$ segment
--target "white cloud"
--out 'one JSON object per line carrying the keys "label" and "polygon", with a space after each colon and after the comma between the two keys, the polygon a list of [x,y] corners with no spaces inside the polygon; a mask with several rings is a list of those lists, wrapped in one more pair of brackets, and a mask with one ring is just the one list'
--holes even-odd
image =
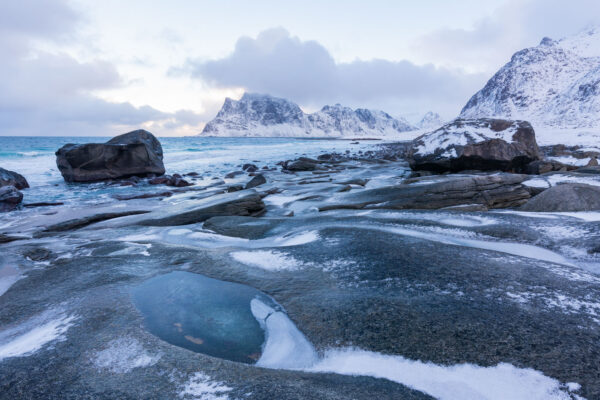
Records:
{"label": "white cloud", "polygon": [[412,57],[418,61],[427,60],[439,65],[467,67],[470,71],[481,71],[490,75],[509,60],[513,53],[524,48],[537,45],[543,37],[551,37],[557,39],[579,32],[587,26],[600,24],[600,8],[596,0],[510,0],[490,15],[476,21],[470,29],[442,28],[420,37],[412,47]]}
{"label": "white cloud", "polygon": [[395,62],[379,59],[367,61],[358,60],[346,63],[337,63],[325,47],[315,41],[304,41],[290,35],[283,27],[262,31],[256,38],[243,37],[238,40],[232,53],[224,58],[212,60],[189,60],[185,68],[193,77],[204,80],[221,87],[240,87],[253,92],[267,93],[288,98],[304,105],[312,106],[338,102],[356,106],[395,105],[394,109],[385,110],[394,114],[414,112],[425,104],[453,116],[484,81],[486,77],[476,74],[469,74],[459,69],[438,68],[430,64],[418,65],[408,61]]}
{"label": "white cloud", "polygon": [[124,82],[113,64],[100,60],[81,62],[65,52],[50,52],[42,50],[47,43],[60,46],[66,41],[75,40],[77,27],[82,17],[67,5],[66,1],[24,0],[4,3],[0,17],[0,114],[0,135],[112,135],[141,126],[156,128],[161,133],[188,126],[192,122],[197,126],[200,119],[191,112],[165,113],[148,106],[135,107],[127,102],[108,102],[94,95],[96,91],[123,86]]}

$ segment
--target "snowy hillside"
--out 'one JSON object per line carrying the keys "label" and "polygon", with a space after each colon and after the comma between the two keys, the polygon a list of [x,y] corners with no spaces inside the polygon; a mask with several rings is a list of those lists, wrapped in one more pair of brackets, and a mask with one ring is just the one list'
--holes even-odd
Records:
{"label": "snowy hillside", "polygon": [[429,111],[423,117],[416,125],[418,129],[429,130],[436,129],[444,125],[444,121],[439,114]]}
{"label": "snowy hillside", "polygon": [[483,88],[470,99],[461,112],[460,118],[500,117],[514,119],[524,119],[532,122],[536,128],[580,129],[585,128],[589,129],[600,128],[600,28],[593,28],[576,35],[556,41],[545,37],[538,46],[522,50],[514,54],[511,60],[496,73]]}
{"label": "snowy hillside", "polygon": [[296,104],[285,99],[264,95],[246,93],[239,101],[227,98],[222,108],[214,119],[205,126],[202,135],[209,136],[252,137],[346,137],[350,138],[371,137],[401,137],[402,133],[415,129],[406,120],[393,118],[385,112],[376,110],[358,109],[354,110],[337,104],[333,106],[325,106],[320,111],[310,114],[304,113]]}

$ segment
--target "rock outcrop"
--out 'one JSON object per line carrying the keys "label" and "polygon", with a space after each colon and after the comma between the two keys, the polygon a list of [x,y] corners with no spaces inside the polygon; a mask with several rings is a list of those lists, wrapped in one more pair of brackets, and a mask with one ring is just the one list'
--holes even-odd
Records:
{"label": "rock outcrop", "polygon": [[544,212],[564,212],[587,211],[596,211],[600,210],[600,187],[577,183],[571,184],[562,184],[554,186],[546,190],[534,197],[520,208],[525,211]]}
{"label": "rock outcrop", "polygon": [[14,210],[21,203],[23,199],[23,194],[17,190],[14,186],[8,185],[0,187],[0,212],[5,212]]}
{"label": "rock outcrop", "polygon": [[535,133],[531,125],[525,121],[515,121],[483,118],[485,119],[458,119],[434,131],[421,136],[415,139],[408,151],[409,164],[413,170],[425,170],[439,172],[456,172],[466,170],[494,170],[518,172],[522,172],[527,164],[541,158],[539,149],[535,139]]}
{"label": "rock outcrop", "polygon": [[89,182],[105,180],[126,178],[132,176],[163,175],[165,171],[163,160],[163,151],[160,142],[150,133],[144,130],[137,130],[116,137],[105,143],[73,144],[67,144],[56,152],[58,167],[66,182]]}
{"label": "rock outcrop", "polygon": [[25,189],[30,187],[26,179],[21,175],[15,172],[0,168],[0,187],[5,186],[13,186],[19,190]]}
{"label": "rock outcrop", "polygon": [[392,209],[437,209],[460,206],[470,206],[477,205],[479,209],[514,208],[524,204],[530,199],[531,194],[521,183],[527,179],[528,175],[512,174],[497,174],[493,175],[487,175],[465,176],[461,175],[438,177],[440,176],[430,176],[408,180],[403,184],[356,192],[352,192],[341,198],[339,203],[320,207],[320,212],[335,209],[356,209],[369,208]]}
{"label": "rock outcrop", "polygon": [[220,216],[261,216],[265,211],[265,205],[260,195],[253,190],[247,192],[237,193],[227,193],[208,198],[204,201],[200,201],[198,205],[175,205],[163,210],[154,211],[137,224],[148,226],[173,226],[184,225],[202,222],[210,218]]}

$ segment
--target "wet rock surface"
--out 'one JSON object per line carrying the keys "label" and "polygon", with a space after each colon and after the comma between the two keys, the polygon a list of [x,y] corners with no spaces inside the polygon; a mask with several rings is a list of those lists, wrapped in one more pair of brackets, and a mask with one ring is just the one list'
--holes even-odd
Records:
{"label": "wet rock surface", "polygon": [[165,173],[162,147],[157,139],[149,132],[142,130],[137,130],[116,137],[103,144],[98,143],[82,144],[67,144],[56,152],[57,160],[57,165],[66,182],[91,182],[112,179],[126,178],[132,176],[145,176],[150,174],[161,175]]}
{"label": "wet rock surface", "polygon": [[0,212],[4,212],[11,211],[17,208],[23,199],[23,194],[19,191],[13,186],[8,185],[0,187]]}
{"label": "wet rock surface", "polygon": [[13,171],[5,170],[7,169],[0,168],[0,187],[7,186],[12,186],[19,190],[29,188],[29,185],[26,179],[21,175]]}
{"label": "wet rock surface", "polygon": [[600,187],[583,184],[560,184],[544,191],[530,200],[520,208],[525,211],[548,212],[596,211],[600,211]]}
{"label": "wet rock surface", "polygon": [[[249,178],[244,174],[221,180],[220,175],[194,187],[170,190],[170,197],[139,197],[80,207],[52,207],[47,214],[20,209],[19,215],[5,214],[0,223],[0,398],[101,399],[125,398],[370,399],[374,398],[430,399],[453,393],[457,396],[541,399],[596,398],[600,397],[600,352],[600,265],[599,261],[600,217],[597,213],[525,212],[518,207],[550,191],[545,186],[534,198],[525,183],[537,178],[552,187],[560,177],[473,173],[413,177],[406,161],[388,161],[379,154],[375,157],[332,155],[305,163],[315,164],[315,170],[260,170],[267,181],[253,189],[243,189]],[[260,331],[244,308],[243,317],[257,334],[270,330],[276,349],[292,348],[291,364],[261,361],[267,347],[264,342],[258,354],[244,350],[244,363],[223,355],[222,334],[212,345],[219,352],[207,352],[208,334],[188,313],[200,292],[183,284],[175,290],[151,284],[172,273],[248,287],[244,304],[257,293],[266,295],[282,308],[252,313]],[[195,312],[216,324],[241,310],[215,298],[208,315],[200,306]],[[178,339],[169,341],[148,326],[148,313],[163,309],[168,333]],[[159,302],[144,312],[132,292],[150,284],[150,300]],[[299,336],[314,350],[312,365],[306,364],[306,348],[299,345]],[[520,392],[499,393],[492,384],[503,381],[503,390],[530,390],[524,398]],[[592,174],[567,174],[559,179],[595,179]],[[33,343],[22,339],[32,332],[39,334]],[[15,339],[28,345],[15,348]],[[291,325],[279,324],[285,316]]]}

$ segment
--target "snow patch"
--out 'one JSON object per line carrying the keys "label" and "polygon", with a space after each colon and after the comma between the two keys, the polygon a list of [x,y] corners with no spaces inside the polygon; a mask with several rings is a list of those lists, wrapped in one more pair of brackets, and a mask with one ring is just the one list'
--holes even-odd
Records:
{"label": "snow patch", "polygon": [[300,269],[303,265],[303,263],[292,256],[288,254],[276,251],[268,250],[259,250],[257,251],[241,251],[230,253],[231,257],[237,261],[249,265],[271,271],[292,270]]}
{"label": "snow patch", "polygon": [[225,394],[233,389],[221,382],[214,381],[207,375],[201,372],[196,372],[184,385],[178,396],[183,399],[206,400],[227,400],[230,398]]}
{"label": "snow patch", "polygon": [[387,379],[407,386],[430,395],[441,400],[483,399],[488,400],[572,400],[572,392],[579,390],[579,385],[575,383],[564,384],[535,370],[518,368],[510,364],[502,363],[492,367],[482,367],[470,364],[463,364],[451,366],[445,366],[410,360],[400,356],[385,355],[373,352],[353,349],[339,349],[326,352],[324,358],[306,371],[315,372],[329,372],[347,375],[364,375]]}
{"label": "snow patch", "polygon": [[127,373],[136,368],[153,366],[160,359],[160,355],[152,355],[147,352],[137,339],[125,337],[114,340],[108,343],[108,347],[106,349],[96,352],[92,359],[93,364],[98,368],[102,369],[106,369],[111,372],[120,374]]}
{"label": "snow patch", "polygon": [[57,311],[48,311],[23,323],[13,328],[0,332],[0,361],[6,358],[28,356],[43,348],[47,343],[65,341],[65,334],[70,327],[74,325],[75,316],[60,314],[57,317]]}
{"label": "snow patch", "polygon": [[293,323],[284,312],[276,310],[266,304],[258,299],[251,300],[251,312],[263,328],[265,330],[266,338],[262,354],[256,365],[269,368],[292,369],[306,368],[314,364],[318,358],[312,345]]}

